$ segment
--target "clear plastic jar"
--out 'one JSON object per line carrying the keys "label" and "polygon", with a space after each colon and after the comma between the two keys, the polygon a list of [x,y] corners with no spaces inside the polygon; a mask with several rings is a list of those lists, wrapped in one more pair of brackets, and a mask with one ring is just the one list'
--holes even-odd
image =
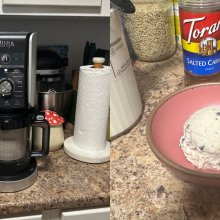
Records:
{"label": "clear plastic jar", "polygon": [[127,33],[131,43],[134,53],[138,60],[144,61],[151,62],[161,61],[169,58],[175,54],[176,49],[175,30],[174,19],[173,0],[131,0],[134,5],[136,10],[134,14],[129,14],[121,13],[121,17],[123,22],[123,25]]}
{"label": "clear plastic jar", "polygon": [[174,8],[175,22],[176,38],[177,43],[177,47],[181,50],[182,50],[182,44],[181,33],[180,24],[179,11],[178,0],[174,0]]}
{"label": "clear plastic jar", "polygon": [[179,0],[179,5],[180,19],[182,40],[185,71],[185,86],[201,83],[212,82],[219,82],[220,78],[220,1],[214,0]]}

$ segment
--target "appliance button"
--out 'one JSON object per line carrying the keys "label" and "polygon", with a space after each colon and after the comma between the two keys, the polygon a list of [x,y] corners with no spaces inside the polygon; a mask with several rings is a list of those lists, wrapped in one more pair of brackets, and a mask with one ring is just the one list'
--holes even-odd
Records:
{"label": "appliance button", "polygon": [[9,105],[9,101],[7,99],[4,104],[5,105]]}
{"label": "appliance button", "polygon": [[12,91],[12,83],[6,80],[0,83],[0,93],[2,93],[4,95],[10,95]]}
{"label": "appliance button", "polygon": [[19,57],[15,57],[17,58],[13,58],[13,60],[18,61],[22,59]]}
{"label": "appliance button", "polygon": [[38,120],[42,120],[40,121],[44,120],[44,116],[40,115],[39,114],[36,118]]}
{"label": "appliance button", "polygon": [[20,104],[19,100],[16,100],[15,105],[20,105]]}
{"label": "appliance button", "polygon": [[1,59],[2,63],[7,64],[9,63],[11,59],[9,55],[7,54],[3,54],[5,55],[2,55]]}

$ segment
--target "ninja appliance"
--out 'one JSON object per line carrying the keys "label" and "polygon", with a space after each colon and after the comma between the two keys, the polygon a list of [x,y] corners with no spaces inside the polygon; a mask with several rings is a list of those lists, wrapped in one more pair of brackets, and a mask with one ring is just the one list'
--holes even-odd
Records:
{"label": "ninja appliance", "polygon": [[[33,113],[33,107],[35,106],[36,88],[36,77],[37,43],[37,33],[19,32],[0,32],[0,192],[13,192],[22,190],[29,187],[36,181],[37,175],[37,168],[36,157],[44,157],[48,155],[49,151],[50,125],[45,119],[44,113]],[[41,127],[43,132],[42,145],[42,151],[34,151],[32,143],[32,127]]]}

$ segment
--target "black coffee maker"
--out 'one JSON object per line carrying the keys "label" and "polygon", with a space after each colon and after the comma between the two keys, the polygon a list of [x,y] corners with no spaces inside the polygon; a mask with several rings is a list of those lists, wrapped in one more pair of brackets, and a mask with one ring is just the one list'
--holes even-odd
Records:
{"label": "black coffee maker", "polygon": [[[37,168],[36,157],[44,157],[48,155],[49,151],[50,127],[49,123],[46,121],[44,113],[37,114],[33,112],[33,107],[35,106],[36,88],[37,33],[19,32],[0,32],[0,192],[13,192],[22,190],[29,187],[36,181],[37,175]],[[42,145],[42,151],[34,151],[32,141],[32,127],[41,127],[43,132]]]}

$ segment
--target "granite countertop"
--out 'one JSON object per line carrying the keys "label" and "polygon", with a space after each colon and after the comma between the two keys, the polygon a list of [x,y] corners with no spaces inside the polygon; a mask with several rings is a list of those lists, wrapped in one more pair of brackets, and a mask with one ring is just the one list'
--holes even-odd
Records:
{"label": "granite countertop", "polygon": [[[38,178],[34,185],[27,189],[16,193],[0,193],[0,214],[10,214],[22,212],[38,211],[45,210],[80,207],[84,206],[110,204],[110,182],[109,178],[110,174],[110,163],[98,164],[89,164],[78,161],[71,158],[65,154],[63,148],[58,151],[49,153],[49,155],[45,158],[37,158],[38,166]],[[66,123],[65,138],[69,137],[73,135],[73,125]]]}
{"label": "granite countertop", "polygon": [[135,62],[134,67],[136,77],[140,93],[144,107],[144,113],[139,123],[128,133],[111,142],[111,174],[110,172],[111,190],[111,219],[114,220],[124,219],[128,220],[132,219],[161,220],[220,220],[220,214],[219,204],[220,198],[220,188],[204,186],[193,184],[181,179],[162,165],[154,155],[150,149],[146,137],[146,124],[150,113],[156,104],[163,98],[172,92],[176,90],[184,87],[183,77],[184,73],[183,60],[181,51],[177,51],[176,55],[170,59],[159,63],[145,63],[138,61]]}

